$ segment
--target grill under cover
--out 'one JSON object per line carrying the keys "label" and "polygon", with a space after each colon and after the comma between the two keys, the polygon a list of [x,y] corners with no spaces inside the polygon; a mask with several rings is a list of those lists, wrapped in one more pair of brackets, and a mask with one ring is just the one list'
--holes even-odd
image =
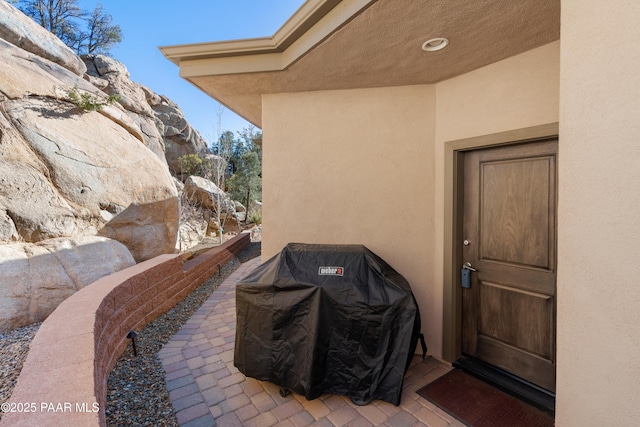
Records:
{"label": "grill under cover", "polygon": [[277,255],[267,261],[238,283],[236,289],[237,317],[234,364],[246,376],[270,382],[312,400],[324,394],[348,395],[356,404],[366,404],[377,398],[399,406],[404,375],[415,350],[420,330],[420,314],[408,282],[379,257],[362,245],[318,245],[290,243]]}

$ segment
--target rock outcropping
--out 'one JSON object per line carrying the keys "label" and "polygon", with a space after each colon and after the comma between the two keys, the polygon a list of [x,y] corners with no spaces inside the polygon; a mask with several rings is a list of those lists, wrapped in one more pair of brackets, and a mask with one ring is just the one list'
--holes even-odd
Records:
{"label": "rock outcropping", "polygon": [[[50,308],[42,308],[44,300],[58,302],[74,290],[105,274],[163,253],[175,253],[179,216],[179,196],[166,160],[185,153],[201,153],[207,151],[205,142],[188,124],[177,106],[169,100],[130,80],[125,66],[110,58],[99,56],[81,59],[58,39],[7,2],[0,1],[0,165],[0,330],[40,319]],[[47,257],[58,257],[56,244],[61,238],[71,242],[82,242],[86,239],[100,239],[101,245],[81,243],[84,260],[93,260],[106,268],[91,276],[79,274],[86,268],[82,263],[66,263],[63,269],[67,275],[84,278],[74,284],[56,285],[54,277],[31,271],[33,265],[44,265],[59,270]],[[112,248],[116,243],[108,239],[119,241],[133,257],[122,263],[122,254],[103,250],[101,244]],[[103,105],[97,111],[82,109],[74,96],[88,96],[94,104]],[[17,319],[7,312],[21,310],[32,314]],[[180,145],[182,151],[164,152],[175,144]],[[118,102],[110,104],[108,95],[118,95]],[[4,315],[15,320],[5,322]]]}
{"label": "rock outcropping", "polygon": [[177,105],[164,96],[160,96],[158,101],[152,97],[149,101],[157,118],[163,126],[164,130],[165,158],[172,173],[177,175],[181,172],[178,161],[179,157],[190,154],[198,154],[203,157],[207,157],[208,149],[205,141],[196,130],[194,130],[184,117],[183,113]]}
{"label": "rock outcropping", "polygon": [[134,265],[135,261],[125,246],[108,238],[87,236],[73,239],[62,238],[52,239],[35,244],[16,243],[0,245],[0,276],[2,280],[0,287],[0,331],[4,331],[44,320],[60,303],[78,290],[104,276]]}
{"label": "rock outcropping", "polygon": [[225,232],[231,231],[240,232],[239,224],[240,220],[236,211],[236,206],[233,200],[213,182],[204,178],[197,176],[189,176],[185,182],[183,192],[183,199],[186,203],[190,203],[199,208],[204,213],[204,219],[208,222],[206,235],[217,234],[220,232],[220,225],[217,221],[217,217],[216,212],[220,211],[220,218]]}
{"label": "rock outcropping", "polygon": [[89,81],[98,86],[108,95],[117,95],[119,104],[125,109],[126,113],[142,132],[143,141],[162,161],[167,163],[172,173],[179,174],[178,158],[183,155],[196,153],[203,156],[207,154],[207,144],[197,131],[191,127],[180,108],[176,104],[166,97],[155,93],[143,85],[131,81],[129,73],[125,66],[112,58],[101,55],[93,55],[85,58]]}

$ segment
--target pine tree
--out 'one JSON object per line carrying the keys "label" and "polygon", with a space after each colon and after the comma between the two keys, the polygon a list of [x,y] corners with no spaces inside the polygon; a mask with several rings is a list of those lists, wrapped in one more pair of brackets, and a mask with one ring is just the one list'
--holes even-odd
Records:
{"label": "pine tree", "polygon": [[78,54],[108,54],[110,50],[122,41],[122,32],[120,26],[112,24],[112,16],[106,13],[100,3],[91,13],[78,7],[77,0],[18,0],[17,2],[22,12],[31,17],[39,24],[55,35]]}

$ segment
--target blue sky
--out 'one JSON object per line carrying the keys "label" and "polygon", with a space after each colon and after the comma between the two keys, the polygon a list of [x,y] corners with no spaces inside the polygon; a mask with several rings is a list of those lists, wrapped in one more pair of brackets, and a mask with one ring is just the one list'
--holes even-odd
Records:
{"label": "blue sky", "polygon": [[[113,23],[121,27],[124,37],[122,43],[111,51],[113,57],[126,65],[133,81],[143,84],[155,92],[167,96],[179,105],[188,120],[209,143],[216,137],[218,103],[180,77],[178,67],[166,59],[159,50],[158,46],[272,36],[302,4],[304,0],[191,0],[180,1],[172,0],[79,0],[78,5],[84,9],[93,10],[98,3],[102,4],[105,11],[113,17]],[[248,126],[247,122],[226,108],[222,116],[222,129],[237,132]]]}

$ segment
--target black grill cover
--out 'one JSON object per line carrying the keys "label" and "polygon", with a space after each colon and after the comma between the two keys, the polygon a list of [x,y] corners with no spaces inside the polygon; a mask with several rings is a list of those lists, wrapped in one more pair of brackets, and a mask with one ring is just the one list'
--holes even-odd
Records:
{"label": "black grill cover", "polygon": [[365,404],[377,398],[399,406],[404,375],[415,350],[420,330],[420,314],[408,282],[380,258],[362,245],[316,245],[292,243],[238,283],[236,289],[237,319],[234,364],[246,376],[271,382],[286,390],[294,391],[310,400],[327,393],[349,396],[355,403]]}

